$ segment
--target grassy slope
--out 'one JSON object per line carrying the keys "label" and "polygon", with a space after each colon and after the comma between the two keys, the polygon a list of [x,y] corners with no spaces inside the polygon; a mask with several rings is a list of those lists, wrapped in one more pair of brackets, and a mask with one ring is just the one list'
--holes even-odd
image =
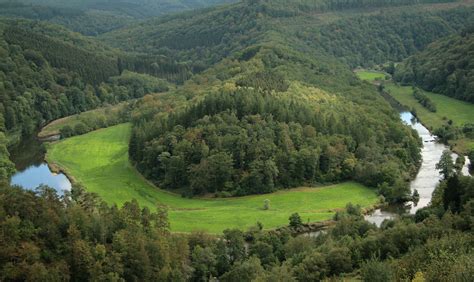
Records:
{"label": "grassy slope", "polygon": [[[378,201],[375,192],[357,183],[350,182],[319,188],[301,188],[278,192],[271,194],[225,199],[186,199],[171,193],[156,188],[146,182],[134,169],[129,163],[128,159],[127,148],[131,125],[123,124],[58,142],[51,145],[48,151],[47,160],[63,168],[79,182],[83,184],[89,191],[97,193],[107,202],[121,204],[134,198],[138,200],[140,204],[152,208],[159,202],[168,206],[171,229],[178,232],[188,232],[194,230],[203,230],[213,233],[218,233],[227,228],[235,227],[244,229],[253,225],[258,221],[262,222],[266,228],[273,228],[287,224],[289,215],[294,212],[298,212],[304,221],[319,221],[331,218],[335,209],[343,208],[349,201],[367,207]],[[270,200],[271,209],[266,212],[262,209],[265,198]]]}

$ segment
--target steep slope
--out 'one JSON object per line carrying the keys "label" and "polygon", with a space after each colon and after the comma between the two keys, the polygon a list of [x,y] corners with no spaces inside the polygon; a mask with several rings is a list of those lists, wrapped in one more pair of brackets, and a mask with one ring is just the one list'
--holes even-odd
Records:
{"label": "steep slope", "polygon": [[397,66],[394,79],[404,84],[415,84],[424,89],[469,102],[474,103],[474,34],[472,30],[468,30],[459,35],[455,35],[442,39],[431,44],[423,51],[412,56]]}

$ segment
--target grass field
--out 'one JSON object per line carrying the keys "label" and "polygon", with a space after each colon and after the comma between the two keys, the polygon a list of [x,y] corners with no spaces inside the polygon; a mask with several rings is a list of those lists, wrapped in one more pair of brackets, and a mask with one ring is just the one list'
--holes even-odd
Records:
{"label": "grass field", "polygon": [[[403,105],[410,109],[415,109],[417,115],[424,125],[428,127],[431,130],[438,128],[446,124],[447,120],[452,120],[454,125],[461,126],[467,123],[474,123],[474,104],[472,104],[455,99],[442,95],[424,91],[423,92],[433,101],[437,108],[436,112],[431,112],[418,103],[412,94],[413,90],[410,86],[399,86],[392,83],[388,83],[385,88],[388,93]],[[465,139],[451,141],[455,147],[456,151],[465,153],[471,149],[474,149],[474,140]]]}
{"label": "grass field", "polygon": [[385,78],[387,74],[383,72],[367,70],[358,70],[354,72],[356,73],[356,75],[362,80],[370,81],[379,80],[385,80]]}
{"label": "grass field", "polygon": [[[377,202],[377,197],[374,191],[359,184],[351,182],[317,188],[299,188],[277,192],[272,194],[222,199],[186,199],[174,194],[159,189],[151,185],[141,177],[129,163],[127,149],[130,132],[130,124],[123,124],[100,130],[54,143],[49,146],[47,156],[48,162],[56,164],[62,168],[77,181],[85,186],[87,190],[99,194],[106,202],[121,204],[134,198],[138,200],[141,205],[153,208],[159,203],[164,204],[168,207],[172,232],[189,232],[195,230],[201,230],[213,233],[218,233],[227,228],[238,228],[245,229],[259,221],[267,228],[273,228],[287,224],[291,213],[298,212],[304,221],[312,222],[330,219],[336,210],[343,208],[349,202],[356,203],[367,208]],[[270,199],[270,210],[263,210],[264,199]]]}

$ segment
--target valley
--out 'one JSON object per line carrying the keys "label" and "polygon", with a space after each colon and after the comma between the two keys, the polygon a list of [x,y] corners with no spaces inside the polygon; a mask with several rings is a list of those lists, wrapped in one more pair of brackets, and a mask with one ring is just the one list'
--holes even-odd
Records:
{"label": "valley", "polygon": [[[410,86],[403,86],[390,81],[385,81],[386,73],[375,71],[355,71],[359,78],[377,84],[383,83],[385,91],[404,107],[415,113],[420,120],[431,132],[435,132],[435,130],[451,124],[461,128],[474,122],[474,104],[462,101],[439,94],[423,91],[433,102],[436,107],[436,112],[432,112],[421,105],[413,96],[413,88]],[[465,155],[474,150],[474,138],[462,135],[451,140],[447,140],[454,151]]]}
{"label": "valley", "polygon": [[[172,232],[180,232],[203,231],[219,234],[225,229],[234,227],[246,229],[260,221],[266,229],[284,226],[287,222],[290,214],[297,211],[306,222],[324,221],[332,218],[336,211],[342,209],[349,202],[357,203],[364,207],[368,208],[377,203],[378,199],[374,191],[359,184],[351,182],[334,185],[309,188],[299,188],[263,195],[221,199],[186,199],[175,193],[158,189],[154,185],[147,181],[130,165],[127,153],[127,146],[130,135],[130,124],[123,124],[54,143],[50,144],[46,158],[50,164],[63,170],[78,184],[84,185],[87,190],[96,193],[110,204],[116,204],[120,206],[131,199],[136,199],[140,205],[155,210],[157,205],[163,205],[167,207]],[[271,202],[268,210],[263,210],[264,202],[267,198]]]}
{"label": "valley", "polygon": [[474,281],[474,179],[471,175],[474,163],[473,44],[474,1],[470,0],[185,0],[126,0],[114,1],[0,0],[0,281],[323,281]]}

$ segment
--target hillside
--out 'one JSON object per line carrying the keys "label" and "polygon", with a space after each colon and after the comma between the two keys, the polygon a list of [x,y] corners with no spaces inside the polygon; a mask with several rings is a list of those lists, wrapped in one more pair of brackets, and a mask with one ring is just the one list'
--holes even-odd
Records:
{"label": "hillside", "polygon": [[53,23],[60,24],[74,31],[87,35],[96,35],[116,29],[136,21],[133,17],[119,14],[113,12],[98,10],[87,10],[67,8],[56,7],[37,5],[26,4],[16,1],[0,1],[0,16],[12,18],[22,18],[36,20],[47,21]]}
{"label": "hillside", "polygon": [[460,34],[447,37],[435,42],[431,44],[423,51],[410,57],[397,66],[394,79],[404,84],[414,84],[426,90],[445,95],[457,99],[474,103],[474,34],[472,30],[468,30]]}
{"label": "hillside", "polygon": [[[377,187],[389,201],[402,201],[407,198],[405,182],[416,169],[418,158],[416,137],[398,124],[398,118],[373,89],[359,83],[350,70],[354,65],[367,64],[403,58],[441,37],[470,22],[472,7],[418,5],[413,6],[406,3],[377,1],[370,6],[322,6],[320,2],[302,2],[286,4],[278,1],[247,1],[198,12],[156,19],[106,34],[101,38],[108,43],[124,50],[163,54],[181,61],[192,62],[193,68],[205,70],[186,83],[182,91],[186,91],[192,102],[170,114],[160,114],[158,118],[149,113],[136,117],[129,153],[140,171],[159,186],[182,191],[184,195],[212,193],[231,195],[242,195],[271,192],[278,189],[306,184],[354,179],[370,186]],[[372,154],[361,153],[367,147],[373,148]],[[385,7],[375,12],[367,8],[376,8]]]}
{"label": "hillside", "polygon": [[[220,4],[235,2],[234,0],[123,0],[119,1],[97,0],[70,0],[66,1],[58,0],[20,0],[16,3],[27,4],[33,7],[50,7],[58,9],[68,10],[97,11],[110,12],[116,15],[129,16],[135,18],[143,18],[168,14],[188,10],[198,9]],[[11,3],[11,0],[1,0],[0,2]]]}
{"label": "hillside", "polygon": [[82,0],[73,1],[37,0],[21,0],[17,1],[7,0],[0,0],[0,16],[22,18],[45,21],[62,25],[74,31],[81,33],[85,35],[94,36],[120,28],[147,18],[175,13],[182,11],[198,9],[221,4],[235,2],[231,0],[141,0],[114,1],[102,0],[98,1]]}
{"label": "hillside", "polygon": [[[335,56],[317,44],[313,36],[330,37],[321,31],[339,23],[344,31],[361,23],[352,36],[356,42],[365,40],[366,22],[377,23],[378,32],[370,39],[374,42],[384,42],[391,47],[380,50],[378,60],[407,56],[401,44],[385,40],[393,36],[420,47],[470,21],[457,17],[466,13],[465,7],[426,12],[423,8],[400,8],[383,10],[389,17],[354,12],[329,20],[322,17],[320,22],[300,32],[292,32],[306,20],[319,18],[315,15],[298,14],[282,16],[266,9],[264,4],[254,3],[249,5],[239,4],[217,8],[188,16],[174,17],[158,20],[106,35],[105,41],[129,50],[138,50],[158,53],[164,51],[178,59],[202,62],[204,71],[187,82],[182,89],[191,102],[169,113],[150,113],[150,106],[145,106],[146,114],[135,116],[133,132],[129,152],[137,167],[145,176],[160,187],[175,189],[188,196],[210,193],[223,196],[257,194],[300,185],[348,180],[355,180],[379,189],[388,201],[397,202],[408,198],[406,182],[416,170],[419,160],[416,135],[399,123],[398,117],[372,87],[360,83],[350,70],[352,64],[343,56]],[[370,58],[371,52],[359,50],[363,55],[359,56],[356,49],[348,52],[355,61]],[[340,48],[355,46],[346,39],[350,32],[341,35]],[[393,22],[405,23],[404,28],[392,29]],[[414,53],[416,49],[407,45],[406,49]]]}
{"label": "hillside", "polygon": [[125,68],[138,70],[139,64],[136,56],[122,53],[63,29],[57,26],[26,21],[9,21],[0,22],[1,57],[0,62],[1,78],[0,85],[2,125],[9,134],[12,143],[16,142],[15,137],[32,133],[37,127],[55,119],[97,107],[105,103],[116,103],[123,100],[140,97],[151,92],[159,92],[167,89],[167,82],[161,79],[142,74],[123,72]]}
{"label": "hillside", "polygon": [[[136,22],[136,19],[155,15],[165,2],[152,0],[25,0],[26,3],[51,5],[29,19],[0,19],[0,281],[474,281],[474,178],[464,175],[463,156],[454,161],[448,147],[431,141],[423,149],[418,133],[429,134],[400,120],[400,114],[378,92],[386,87],[395,94],[408,96],[450,130],[462,123],[472,134],[471,115],[458,115],[451,121],[441,115],[450,115],[473,105],[406,86],[396,88],[407,92],[396,94],[391,84],[379,88],[360,79],[351,70],[358,67],[401,60],[423,51],[430,43],[450,35],[450,43],[460,39],[453,34],[470,26],[474,15],[473,0],[252,0]],[[56,172],[66,173],[72,185],[71,191],[61,191],[42,185],[33,191],[9,184],[15,166],[9,161],[7,145],[25,139],[50,120],[70,116],[50,124],[49,131],[60,132],[65,139],[46,145],[46,159]],[[66,11],[80,15],[71,17],[70,28],[95,35],[106,32],[94,39],[50,23],[56,20],[67,26]],[[189,7],[210,1],[166,1]],[[372,213],[367,210],[377,202],[383,205]],[[37,15],[60,14],[37,21]]]}

